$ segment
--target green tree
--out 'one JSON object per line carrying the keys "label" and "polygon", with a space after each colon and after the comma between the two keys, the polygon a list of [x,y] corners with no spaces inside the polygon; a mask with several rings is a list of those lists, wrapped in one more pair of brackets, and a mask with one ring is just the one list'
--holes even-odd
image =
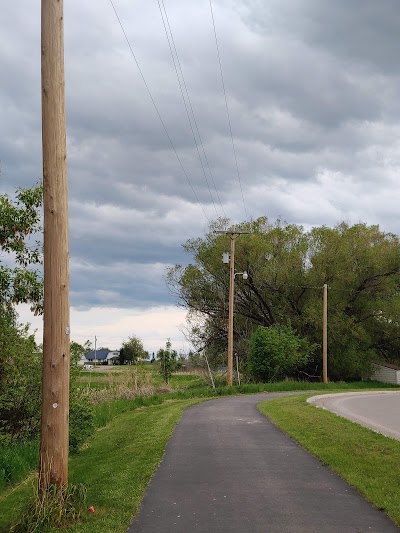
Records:
{"label": "green tree", "polygon": [[[0,301],[2,305],[2,312],[6,312],[15,303],[30,303],[34,313],[40,313],[42,309],[42,285],[41,274],[35,266],[42,262],[42,249],[40,241],[34,240],[35,236],[40,230],[40,208],[42,204],[43,188],[39,186],[28,189],[17,190],[15,202],[6,195],[0,195],[0,248],[2,252],[0,259]],[[12,260],[15,266],[8,266]]]}
{"label": "green tree", "polygon": [[[251,231],[236,240],[235,271],[248,271],[247,281],[238,276],[235,281],[235,313],[234,336],[235,350],[243,361],[247,357],[250,336],[257,326],[269,327],[278,324],[283,325],[290,321],[293,328],[313,345],[322,343],[322,286],[328,283],[328,334],[329,374],[332,379],[356,379],[368,374],[370,361],[374,359],[400,360],[400,325],[398,319],[400,312],[400,254],[399,237],[381,231],[378,226],[340,224],[334,228],[320,227],[306,231],[300,226],[277,222],[272,224],[264,217],[252,222],[238,225],[237,229]],[[187,336],[197,350],[206,348],[210,358],[216,360],[226,352],[229,281],[229,268],[221,261],[222,253],[229,250],[229,237],[214,233],[214,229],[226,229],[227,221],[222,220],[213,224],[205,237],[187,241],[183,247],[193,260],[186,266],[177,265],[169,269],[167,278],[169,286],[176,295],[180,304],[188,309]],[[310,361],[307,373],[321,373],[322,361],[322,349],[318,348]]]}
{"label": "green tree", "polygon": [[120,351],[120,363],[123,364],[129,363],[132,364],[136,364],[146,358],[146,353],[144,349],[142,342],[137,336],[133,335],[127,339],[129,340],[123,342]]}
{"label": "green tree", "polygon": [[11,311],[0,315],[0,356],[1,360],[0,371],[0,438],[23,439],[37,434],[40,422],[41,385],[41,353],[37,349],[33,335],[28,334],[28,326],[22,326],[17,323],[15,314]]}
{"label": "green tree", "polygon": [[157,358],[160,363],[160,373],[163,377],[165,383],[168,384],[169,380],[177,365],[177,354],[176,350],[172,350],[172,344],[168,338],[165,349],[160,348],[157,353]]}
{"label": "green tree", "polygon": [[42,309],[42,283],[38,267],[42,259],[40,242],[33,240],[40,229],[40,208],[42,201],[42,187],[35,187],[17,190],[15,202],[6,195],[0,195],[0,375],[0,435],[15,438],[24,438],[35,433],[38,429],[40,417],[41,367],[40,352],[35,344],[34,337],[28,333],[28,326],[23,326],[18,323],[18,318],[14,305],[20,303],[30,303],[33,311],[38,314]]}
{"label": "green tree", "polygon": [[[43,311],[43,288],[39,266],[42,260],[41,243],[35,239],[40,229],[40,208],[42,201],[42,187],[34,187],[30,189],[17,190],[15,202],[6,195],[0,195],[0,385],[0,440],[15,440],[38,437],[41,409],[42,353],[40,346],[36,346],[33,335],[28,332],[29,327],[19,324],[14,304],[29,303],[36,314]],[[76,449],[93,430],[93,412],[87,401],[83,400],[75,379],[79,369],[73,363],[71,375],[70,414],[70,444],[72,449]],[[82,348],[76,343],[72,343],[72,363]]]}
{"label": "green tree", "polygon": [[71,363],[74,364],[78,363],[79,360],[92,349],[92,345],[90,341],[88,340],[82,345],[80,344],[75,341],[71,341],[70,344],[70,353]]}
{"label": "green tree", "polygon": [[312,354],[312,348],[308,342],[297,335],[290,326],[280,325],[275,325],[268,327],[258,326],[254,331],[251,337],[248,367],[251,377],[258,381],[265,382],[280,380],[293,375],[307,364]]}

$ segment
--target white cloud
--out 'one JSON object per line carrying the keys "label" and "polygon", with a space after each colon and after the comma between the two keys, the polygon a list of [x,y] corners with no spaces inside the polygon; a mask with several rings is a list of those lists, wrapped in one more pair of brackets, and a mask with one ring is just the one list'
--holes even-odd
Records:
{"label": "white cloud", "polygon": [[[189,346],[181,332],[181,328],[185,325],[186,312],[173,306],[164,306],[166,307],[150,308],[144,311],[136,309],[123,309],[108,307],[97,307],[82,311],[72,308],[70,317],[71,327],[71,339],[83,344],[86,340],[90,340],[94,345],[94,337],[97,336],[97,347],[103,346],[112,349],[119,349],[123,341],[132,335],[136,335],[142,340],[145,349],[152,353],[165,346],[166,341],[169,337],[175,350],[188,350]],[[18,309],[20,320],[31,324],[31,332],[36,331],[35,336],[37,342],[41,344],[43,333],[43,319],[32,315],[27,305],[19,305]]]}

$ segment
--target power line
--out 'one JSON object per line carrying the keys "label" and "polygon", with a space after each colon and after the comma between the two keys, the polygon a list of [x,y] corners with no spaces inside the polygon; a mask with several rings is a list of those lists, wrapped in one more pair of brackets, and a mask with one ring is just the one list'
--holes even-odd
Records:
{"label": "power line", "polygon": [[151,92],[138,61],[129,40],[119,16],[115,7],[113,0],[110,0],[111,5],[123,33],[126,41],[130,50],[132,56],[135,62],[155,110],[166,134],[168,139],[177,159],[182,170],[190,186],[192,191],[206,218],[209,224],[212,224],[194,189],[189,177],[185,169],[179,156],[162,117]]}
{"label": "power line", "polygon": [[[157,0],[163,24],[169,47],[175,71],[180,89],[182,98],[184,104],[190,127],[202,169],[207,185],[210,196],[217,216],[218,218],[218,213],[210,187],[205,170],[203,162],[201,157],[193,127],[192,122],[183,89],[182,83],[179,76],[177,64],[175,58],[172,47],[171,40],[173,40],[172,33],[168,23],[169,30],[171,34],[171,39],[168,33],[167,27],[161,7],[160,0]],[[165,7],[163,1],[163,7],[166,15]],[[177,59],[179,61],[178,56]],[[175,51],[176,54],[176,48]]]}
{"label": "power line", "polygon": [[[218,215],[207,177],[205,171],[202,159],[199,150],[195,134],[193,129],[188,107],[186,103],[187,99],[199,141],[201,146],[204,159],[220,205],[225,218],[227,218],[224,208],[219,195],[207,156],[202,139],[186,83],[178,53],[169,19],[164,0],[158,0],[159,7],[172,58],[181,92],[186,111],[200,161],[214,207],[218,217]],[[172,48],[173,46],[176,58],[176,63]],[[178,68],[182,79],[182,84],[178,72]],[[183,87],[185,89],[186,99],[185,98],[183,91]],[[163,8],[165,16],[165,22],[162,9]]]}
{"label": "power line", "polygon": [[238,164],[235,145],[234,142],[231,124],[229,108],[228,105],[224,79],[218,41],[216,28],[213,10],[212,6],[212,2],[213,1],[209,0],[211,16],[212,20],[215,39],[218,59],[219,63],[222,85],[224,96],[227,115],[234,157],[240,189],[244,208],[246,219],[248,219],[248,214],[245,202],[241,180]]}

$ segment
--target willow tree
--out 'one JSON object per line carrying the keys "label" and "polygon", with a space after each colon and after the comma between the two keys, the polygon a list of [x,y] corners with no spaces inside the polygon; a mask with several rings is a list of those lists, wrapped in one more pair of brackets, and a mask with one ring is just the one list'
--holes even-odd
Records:
{"label": "willow tree", "polygon": [[[398,236],[381,231],[377,226],[339,224],[336,228],[319,227],[306,231],[300,226],[277,222],[271,223],[264,217],[253,222],[240,224],[239,229],[250,230],[251,234],[237,240],[235,257],[236,271],[248,271],[247,281],[237,277],[235,283],[235,349],[242,358],[246,356],[250,334],[259,325],[290,324],[301,335],[314,344],[322,342],[322,294],[324,282],[329,285],[329,365],[331,378],[358,378],[369,371],[369,361],[379,358],[397,359],[400,346],[400,327],[397,320],[400,309],[399,287],[400,253]],[[188,266],[176,265],[168,270],[168,284],[177,296],[179,304],[188,309],[188,335],[197,348],[207,348],[215,357],[226,349],[229,274],[227,266],[222,261],[222,253],[228,250],[228,237],[213,232],[226,224],[224,220],[212,225],[206,237],[188,240],[183,246],[192,259]],[[309,373],[321,373],[321,349],[317,351],[308,369]]]}

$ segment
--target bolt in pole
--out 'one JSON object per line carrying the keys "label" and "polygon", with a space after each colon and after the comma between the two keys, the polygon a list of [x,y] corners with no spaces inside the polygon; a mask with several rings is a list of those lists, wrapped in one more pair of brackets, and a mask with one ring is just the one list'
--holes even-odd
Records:
{"label": "bolt in pole", "polygon": [[323,289],[323,383],[328,383],[327,360],[327,291],[328,287],[327,284],[324,284]]}
{"label": "bolt in pole", "polygon": [[63,4],[63,0],[41,0],[41,58],[42,90],[42,124],[44,211],[44,318],[43,341],[42,409],[39,473],[40,488],[45,489],[50,485],[66,486],[68,480],[68,428],[69,406],[69,371],[70,365],[69,342],[70,325],[69,318],[69,251],[68,206],[64,80]]}

